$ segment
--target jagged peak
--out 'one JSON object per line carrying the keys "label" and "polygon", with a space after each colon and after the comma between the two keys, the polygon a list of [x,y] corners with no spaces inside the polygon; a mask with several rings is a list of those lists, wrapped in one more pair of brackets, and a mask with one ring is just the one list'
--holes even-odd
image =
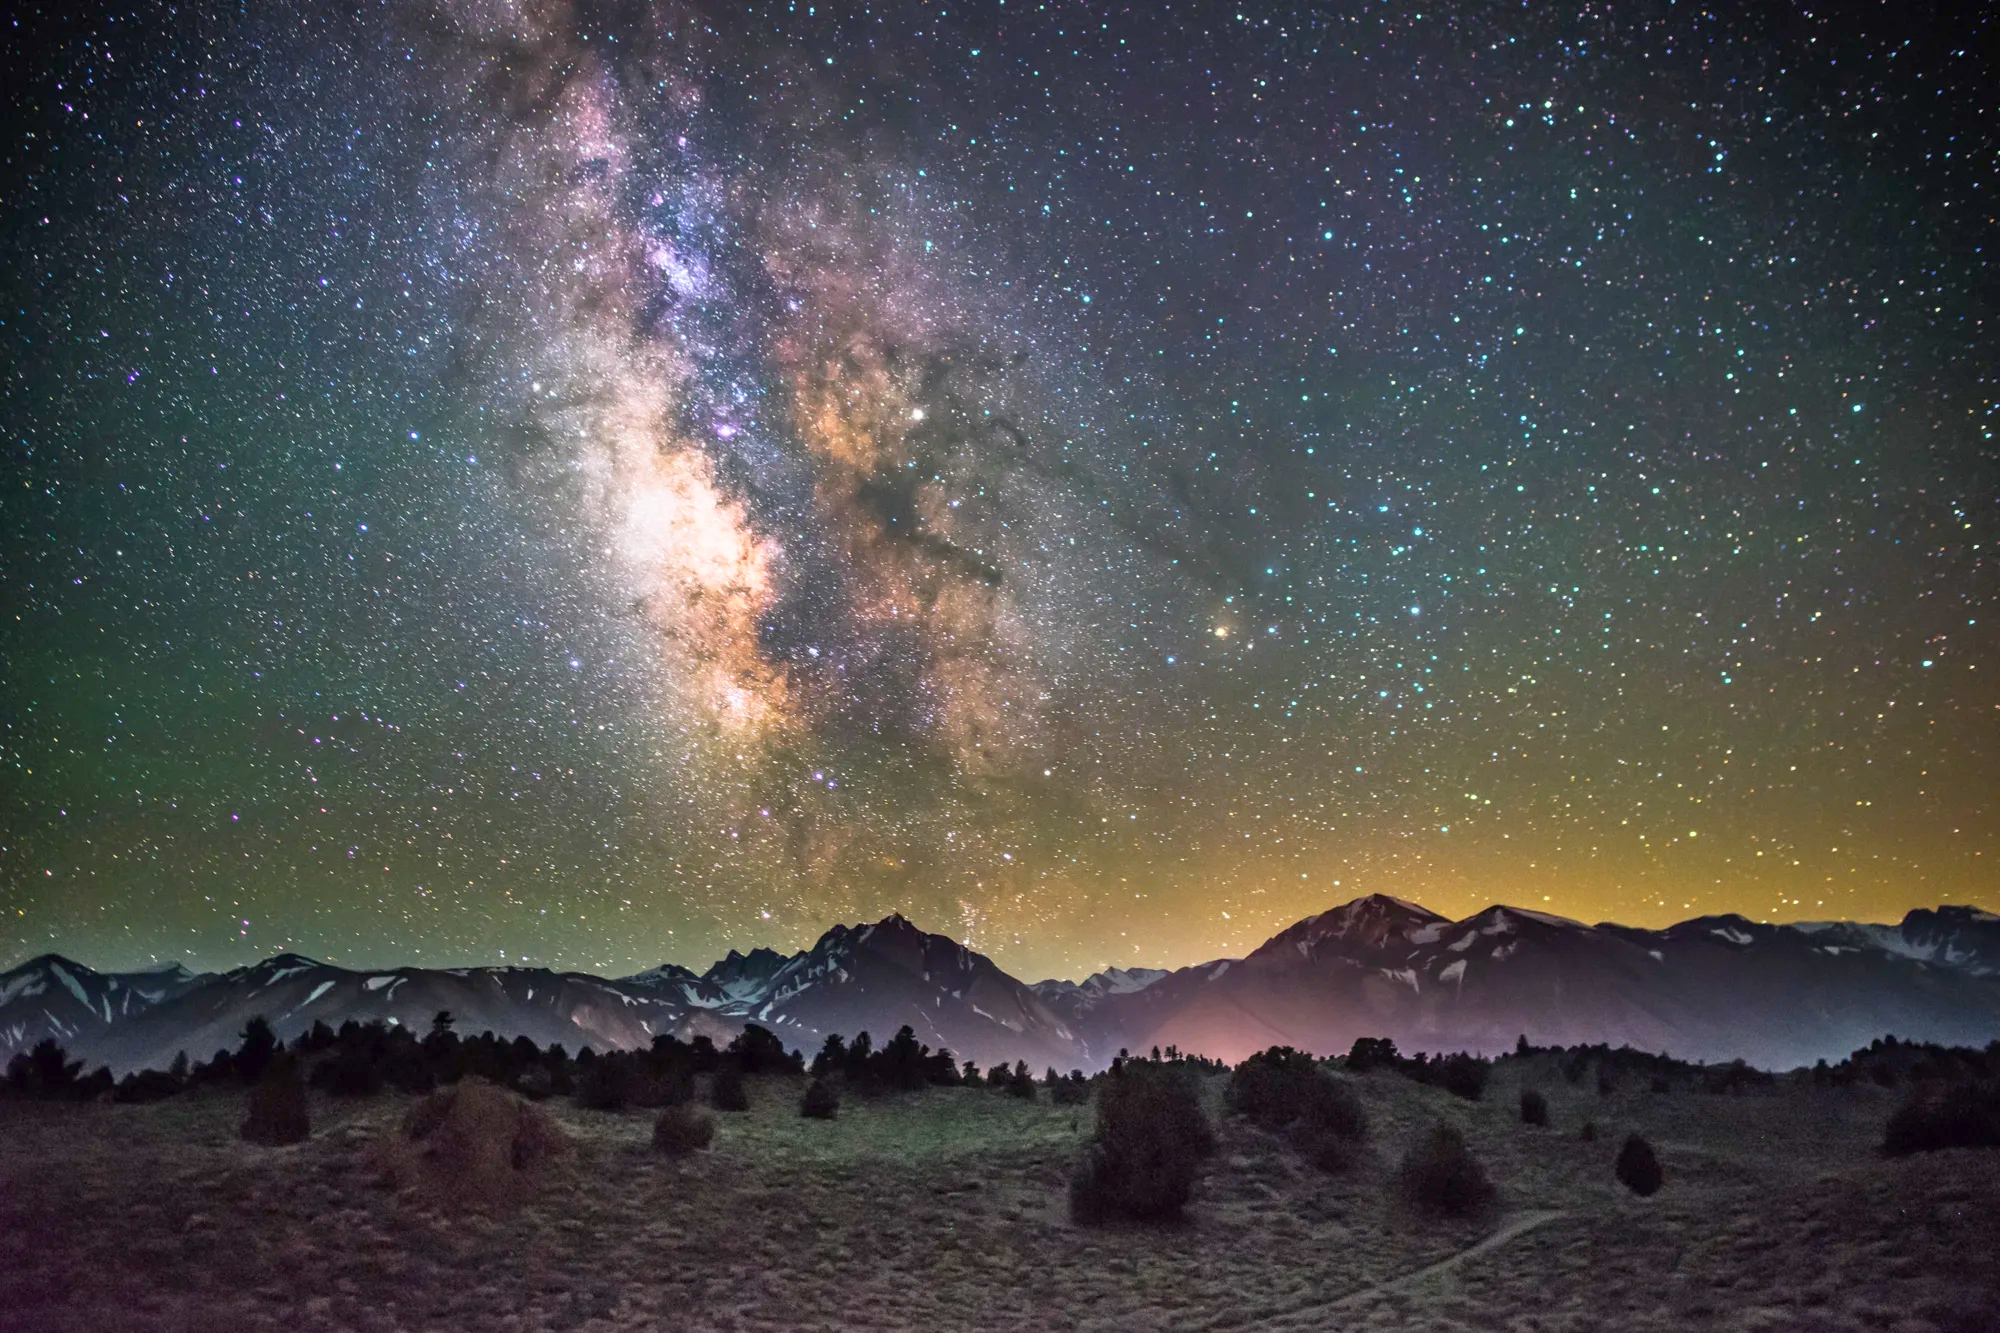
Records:
{"label": "jagged peak", "polygon": [[1321,940],[1358,938],[1373,947],[1380,947],[1393,937],[1408,938],[1414,930],[1451,924],[1449,919],[1424,907],[1390,895],[1377,893],[1366,895],[1297,922],[1278,933],[1252,953],[1252,957],[1285,949],[1309,949]]}
{"label": "jagged peak", "polygon": [[1941,904],[1934,908],[1916,908],[1908,911],[1900,924],[1905,928],[1926,924],[1932,920],[1954,923],[1975,923],[1985,925],[2000,925],[2000,916],[1971,904]]}
{"label": "jagged peak", "polygon": [[[285,951],[235,971],[239,975],[248,975],[294,969],[326,967],[330,965],[304,955],[289,951]],[[377,969],[384,972],[403,970],[395,968]]]}
{"label": "jagged peak", "polygon": [[1579,920],[1537,910],[1506,904],[1493,904],[1470,917],[1453,924],[1460,926],[1468,926],[1475,922],[1498,919],[1502,914],[1508,914],[1541,924],[1566,929],[1588,931],[1594,928]]}
{"label": "jagged peak", "polygon": [[8,975],[33,969],[46,969],[52,965],[59,966],[69,971],[95,975],[94,970],[63,955],[53,952],[49,952],[30,958],[9,971]]}

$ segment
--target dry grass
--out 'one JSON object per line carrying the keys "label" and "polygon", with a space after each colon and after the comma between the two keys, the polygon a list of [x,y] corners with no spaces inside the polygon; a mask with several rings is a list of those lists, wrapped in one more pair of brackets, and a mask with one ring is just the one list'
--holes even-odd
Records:
{"label": "dry grass", "polygon": [[[2000,1152],[1962,1150],[1889,1162],[1873,1151],[1895,1096],[1875,1087],[1730,1098],[1568,1089],[1549,1069],[1527,1072],[1549,1097],[1553,1133],[1519,1125],[1520,1067],[1508,1062],[1478,1104],[1380,1072],[1357,1081],[1374,1133],[1353,1170],[1329,1177],[1267,1133],[1227,1120],[1183,1225],[1079,1229],[1066,1219],[1066,1176],[1090,1127],[1090,1112],[969,1088],[848,1101],[831,1123],[798,1116],[801,1081],[753,1083],[750,1113],[720,1117],[713,1150],[671,1160],[651,1149],[651,1114],[581,1112],[565,1101],[544,1104],[573,1146],[515,1206],[451,1214],[381,1186],[374,1145],[399,1132],[411,1100],[314,1101],[311,1141],[267,1149],[237,1139],[241,1095],[185,1097],[148,1106],[0,1106],[0,1303],[8,1327],[39,1329],[1101,1329],[1314,1328],[1963,1330],[2000,1327]],[[1407,1215],[1390,1200],[1390,1165],[1414,1136],[1441,1118],[1460,1127],[1502,1191],[1495,1219],[1440,1224]],[[1642,1132],[1660,1152],[1668,1183],[1653,1199],[1637,1199],[1612,1177],[1612,1161],[1626,1132]],[[1450,1263],[1497,1227],[1536,1224]],[[1573,1133],[1587,1115],[1606,1129],[1594,1144]]]}

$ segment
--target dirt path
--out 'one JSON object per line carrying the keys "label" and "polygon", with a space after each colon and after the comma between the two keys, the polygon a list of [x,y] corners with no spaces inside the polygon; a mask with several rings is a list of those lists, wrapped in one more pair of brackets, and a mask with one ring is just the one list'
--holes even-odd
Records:
{"label": "dirt path", "polygon": [[[1333,1300],[1302,1305],[1280,1313],[1259,1315],[1255,1321],[1261,1329],[1327,1328],[1326,1318],[1341,1311],[1355,1309],[1374,1298],[1395,1293],[1442,1287],[1459,1266],[1511,1242],[1533,1230],[1568,1215],[1565,1210],[1527,1210],[1509,1217],[1501,1226],[1465,1249],[1417,1270],[1372,1285]],[[1233,1314],[1203,1325],[1204,1329],[1220,1329],[1248,1322],[1244,1316]]]}
{"label": "dirt path", "polygon": [[1364,1289],[1317,1308],[1329,1310],[1349,1307],[1376,1295],[1428,1286],[1445,1278],[1466,1261],[1489,1252],[1543,1225],[1567,1215],[1564,1210],[1529,1210],[1515,1215],[1492,1233],[1458,1253],[1401,1277]]}

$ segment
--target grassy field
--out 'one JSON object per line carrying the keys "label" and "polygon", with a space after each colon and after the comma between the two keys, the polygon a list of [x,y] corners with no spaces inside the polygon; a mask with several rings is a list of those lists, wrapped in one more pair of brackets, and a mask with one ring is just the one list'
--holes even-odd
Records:
{"label": "grassy field", "polygon": [[[544,1329],[1826,1329],[2000,1329],[2000,1151],[1952,1151],[1887,1162],[1874,1151],[1896,1093],[1871,1086],[1728,1096],[1571,1088],[1543,1060],[1502,1061],[1483,1101],[1473,1104],[1383,1071],[1353,1080],[1375,1126],[1364,1162],[1338,1177],[1315,1172],[1282,1144],[1220,1114],[1220,1078],[1209,1087],[1222,1137],[1182,1226],[1078,1228],[1067,1219],[1065,1185],[1091,1113],[969,1088],[847,1102],[831,1124],[798,1117],[799,1081],[752,1080],[752,1111],[721,1116],[713,1149],[674,1161],[652,1151],[649,1113],[607,1114],[544,1103],[576,1145],[528,1202],[506,1211],[441,1213],[383,1187],[369,1145],[396,1130],[408,1100],[313,1101],[314,1137],[291,1148],[256,1148],[236,1138],[241,1096],[196,1093],[151,1106],[0,1105],[0,1328],[93,1330]],[[1438,1118],[1458,1124],[1501,1188],[1498,1210],[1476,1221],[1439,1223],[1396,1204],[1387,1182],[1400,1149]],[[1642,1201],[1614,1181],[1611,1161],[1630,1130],[1650,1137],[1669,1173],[1664,1190]],[[1517,1095],[1524,1080],[1549,1095],[1550,1127],[1520,1124]]]}

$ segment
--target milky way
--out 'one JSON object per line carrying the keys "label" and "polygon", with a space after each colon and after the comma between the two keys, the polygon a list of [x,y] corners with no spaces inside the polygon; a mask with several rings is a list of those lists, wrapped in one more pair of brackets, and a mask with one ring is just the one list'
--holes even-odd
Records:
{"label": "milky way", "polygon": [[1993,686],[1995,107],[1991,19],[1908,33],[1878,10],[1762,18],[1667,4],[1565,10],[1365,6],[1342,12],[1013,5],[721,6],[409,1],[336,14],[319,5],[23,17],[7,58],[4,566],[0,571],[0,894],[13,956],[57,948],[104,967],[171,957],[215,967],[290,948],[345,962],[526,960],[613,971],[810,938],[827,925],[901,911],[1033,975],[1228,955],[1306,913],[1377,890],[1459,914],[1495,901],[1650,925],[1723,909],[1776,919],[1893,915],[1921,902],[1994,901],[2000,694]]}

